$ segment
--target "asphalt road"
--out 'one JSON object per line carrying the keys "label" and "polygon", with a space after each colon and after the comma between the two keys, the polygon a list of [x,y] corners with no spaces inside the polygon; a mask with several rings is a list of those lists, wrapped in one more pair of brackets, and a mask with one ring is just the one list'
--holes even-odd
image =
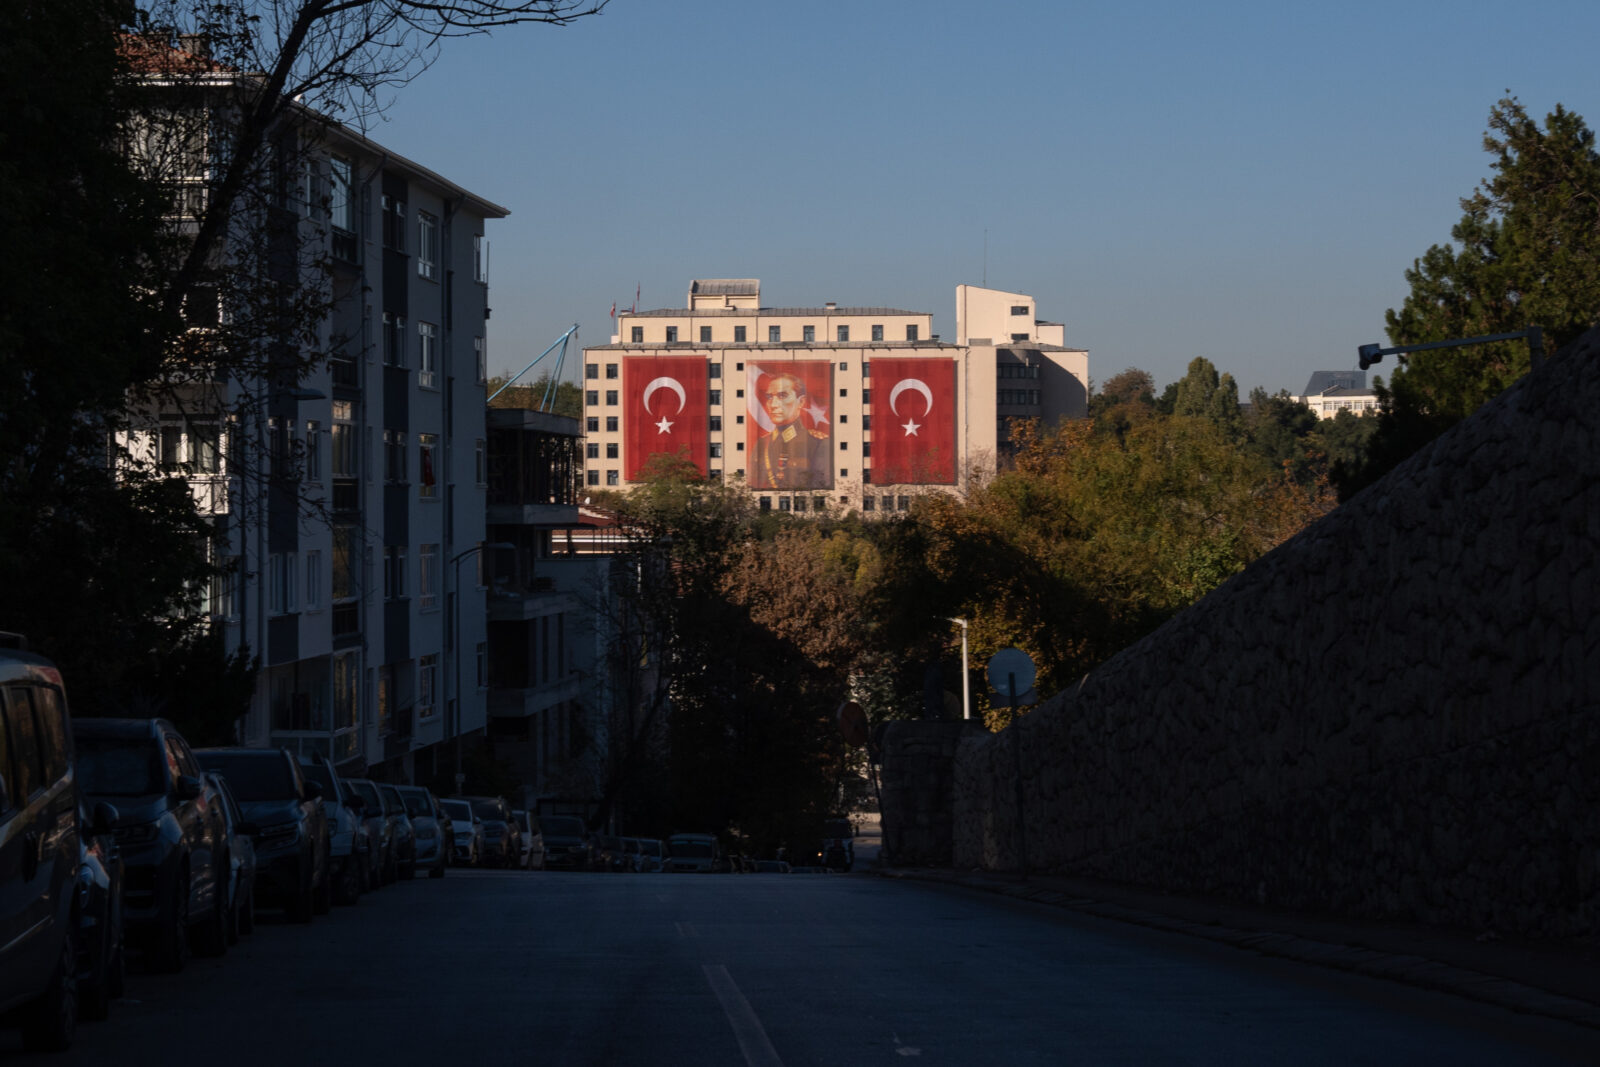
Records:
{"label": "asphalt road", "polygon": [[[756,1065],[938,1063],[965,1064],[1518,1064],[1596,1062],[1594,1032],[1522,1017],[1456,999],[986,894],[858,875],[643,876],[453,871],[445,880],[400,883],[302,927],[265,913],[258,931],[220,960],[194,960],[180,976],[134,973],[109,1022],[83,1025],[72,1053],[37,1061],[58,1064],[469,1064],[675,1064]],[[14,1034],[2,1034],[0,1056],[27,1063]]]}

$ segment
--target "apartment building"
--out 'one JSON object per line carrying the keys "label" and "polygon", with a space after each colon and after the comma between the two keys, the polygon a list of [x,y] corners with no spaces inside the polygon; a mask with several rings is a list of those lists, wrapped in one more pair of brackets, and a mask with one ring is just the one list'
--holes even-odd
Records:
{"label": "apartment building", "polygon": [[992,470],[1009,443],[1013,419],[1080,417],[1087,412],[1087,351],[1065,346],[1064,325],[1037,319],[1032,296],[961,284],[956,291],[957,338],[949,342],[932,333],[932,313],[874,306],[765,307],[758,279],[705,279],[692,281],[684,308],[621,312],[610,344],[584,349],[585,485],[620,488],[636,483],[658,455],[692,462],[706,477],[745,485],[764,508],[796,512],[854,508],[866,512],[904,510],[919,491],[957,491],[974,475]]}
{"label": "apartment building", "polygon": [[1335,418],[1341,410],[1357,415],[1378,412],[1379,404],[1377,393],[1367,384],[1367,372],[1363,370],[1346,371],[1315,371],[1301,395],[1295,398],[1306,404],[1319,418]]}

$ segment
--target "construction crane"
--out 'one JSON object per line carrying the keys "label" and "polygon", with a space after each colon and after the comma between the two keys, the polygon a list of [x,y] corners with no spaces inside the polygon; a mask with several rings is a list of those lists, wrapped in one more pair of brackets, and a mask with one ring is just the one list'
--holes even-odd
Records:
{"label": "construction crane", "polygon": [[560,350],[553,373],[548,376],[545,391],[538,410],[549,412],[553,405],[567,351],[568,342],[578,331],[578,325],[574,324],[543,352],[514,376],[507,381],[489,397],[486,403],[490,402],[513,384],[559,346]]}

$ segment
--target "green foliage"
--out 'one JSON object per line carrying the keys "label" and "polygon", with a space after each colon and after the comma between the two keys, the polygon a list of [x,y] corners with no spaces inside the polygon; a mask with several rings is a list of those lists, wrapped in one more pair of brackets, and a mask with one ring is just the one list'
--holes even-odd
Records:
{"label": "green foliage", "polygon": [[1185,377],[1178,382],[1172,398],[1171,414],[1208,419],[1232,438],[1237,438],[1242,430],[1237,386],[1231,374],[1220,374],[1210,361],[1202,357],[1197,357],[1190,362]]}
{"label": "green foliage", "polygon": [[491,408],[519,409],[541,411],[581,420],[583,413],[583,393],[578,384],[563,379],[555,382],[553,395],[549,396],[552,384],[551,376],[546,372],[532,382],[513,385],[500,391],[508,376],[498,375],[489,377],[486,387],[486,395],[494,398],[488,402]]}
{"label": "green foliage", "polygon": [[[1456,245],[1434,245],[1404,273],[1411,290],[1401,307],[1385,313],[1388,336],[1397,345],[1511,332],[1535,325],[1543,327],[1547,348],[1554,352],[1600,320],[1600,155],[1595,152],[1594,136],[1580,116],[1557,105],[1541,129],[1515,97],[1508,96],[1492,107],[1483,147],[1493,158],[1491,175],[1461,205],[1464,215],[1451,231]],[[1529,369],[1529,345],[1516,341],[1415,353],[1404,359],[1385,388],[1380,380],[1381,420],[1365,471],[1345,489],[1371,482],[1504,389]]]}

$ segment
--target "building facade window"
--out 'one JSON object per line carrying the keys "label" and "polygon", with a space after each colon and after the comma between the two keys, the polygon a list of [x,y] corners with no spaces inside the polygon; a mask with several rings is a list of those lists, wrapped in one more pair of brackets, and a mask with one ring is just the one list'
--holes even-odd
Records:
{"label": "building facade window", "polygon": [[735,343],[746,343],[747,335],[747,326],[734,326],[734,339]]}
{"label": "building facade window", "polygon": [[418,588],[419,606],[424,609],[437,608],[440,589],[439,578],[439,546],[435,543],[424,543],[419,548],[419,575]]}
{"label": "building facade window", "polygon": [[720,432],[722,428],[722,415],[711,415],[709,418],[709,429],[713,432]]}
{"label": "building facade window", "polygon": [[488,283],[488,243],[483,235],[473,235],[473,278],[475,282]]}
{"label": "building facade window", "polygon": [[699,339],[702,344],[711,342],[711,326],[701,326],[699,329]]}
{"label": "building facade window", "polygon": [[418,228],[417,270],[420,277],[431,280],[437,280],[439,256],[439,228],[437,216],[425,211],[418,211]]}
{"label": "building facade window", "polygon": [[1029,310],[1028,306],[1022,305],[1012,305],[1010,311],[1011,316],[1025,316],[1029,314]]}
{"label": "building facade window", "polygon": [[398,599],[406,596],[406,573],[407,551],[405,546],[397,546],[385,545],[383,549],[383,590],[385,599]]}
{"label": "building facade window", "polygon": [[385,365],[400,367],[406,366],[406,349],[405,342],[406,326],[404,317],[385,310],[382,314],[383,358]]}
{"label": "building facade window", "polygon": [[605,404],[608,406],[616,406],[618,403],[618,390],[607,390],[605,394]]}
{"label": "building facade window", "polygon": [[631,343],[642,343],[644,339],[643,334],[643,329],[640,325],[631,327],[630,336]]}
{"label": "building facade window", "polygon": [[475,361],[475,379],[478,384],[483,384],[487,382],[487,360],[486,339],[482,337],[474,337],[473,342]]}
{"label": "building facade window", "polygon": [[487,447],[485,439],[476,439],[474,446],[474,462],[475,484],[481,487],[487,485]]}
{"label": "building facade window", "polygon": [[419,339],[418,384],[425,388],[435,388],[437,371],[437,328],[433,323],[419,322]]}
{"label": "building facade window", "polygon": [[722,444],[715,442],[709,443],[709,454],[710,458],[721,458],[722,454]]}
{"label": "building facade window", "polygon": [[712,363],[708,365],[708,376],[710,379],[719,380],[722,378],[722,363]]}
{"label": "building facade window", "polygon": [[322,603],[322,552],[318,550],[309,550],[306,555],[306,578],[304,607],[307,612],[320,610]]}
{"label": "building facade window", "polygon": [[919,340],[919,327],[915,324],[908,324],[906,327],[906,335],[905,340],[915,342]]}
{"label": "building facade window", "polygon": [[606,458],[611,459],[615,459],[619,458],[619,445],[614,442],[608,442],[605,447],[606,449]]}
{"label": "building facade window", "polygon": [[617,416],[608,416],[606,419],[606,432],[617,432],[619,427],[619,420]]}
{"label": "building facade window", "polygon": [[606,470],[606,484],[609,486],[615,486],[620,484],[618,471],[614,469]]}
{"label": "building facade window", "polygon": [[802,341],[805,343],[815,343],[815,325],[804,325],[802,328]]}
{"label": "building facade window", "polygon": [[839,325],[837,328],[837,342],[848,342],[850,339],[849,325]]}
{"label": "building facade window", "polygon": [[599,392],[596,390],[589,390],[585,392],[585,403],[589,406],[599,406]]}
{"label": "building facade window", "polygon": [[609,380],[616,380],[619,376],[619,365],[616,363],[607,363],[605,366],[605,377]]}
{"label": "building facade window", "polygon": [[295,566],[296,558],[293,553],[272,553],[268,558],[267,610],[269,615],[282,615],[295,611]]}
{"label": "building facade window", "polygon": [[598,459],[600,446],[597,442],[589,442],[585,444],[586,454],[586,458],[591,459]]}
{"label": "building facade window", "polygon": [[768,337],[769,343],[780,343],[781,339],[781,327],[777,325],[769,325]]}
{"label": "building facade window", "polygon": [[675,326],[668,326],[666,329],[666,343],[676,343],[678,339],[678,328]]}
{"label": "building facade window", "polygon": [[599,417],[594,416],[586,417],[586,432],[591,433],[599,432]]}
{"label": "building facade window", "polygon": [[417,434],[419,450],[419,497],[426,499],[438,499],[438,434]]}
{"label": "building facade window", "polygon": [[875,324],[871,326],[871,340],[877,342],[883,341],[884,337],[884,328],[882,324]]}
{"label": "building facade window", "polygon": [[714,407],[722,403],[721,389],[710,389],[708,392],[708,403]]}
{"label": "building facade window", "polygon": [[598,380],[599,376],[599,365],[595,363],[586,364],[585,373],[586,379],[593,380]]}
{"label": "building facade window", "polygon": [[381,201],[382,213],[383,245],[385,249],[403,253],[405,249],[404,235],[405,229],[406,206],[405,201],[384,194]]}
{"label": "building facade window", "polygon": [[586,472],[586,484],[593,486],[599,486],[599,471],[595,469],[591,469]]}
{"label": "building facade window", "polygon": [[385,429],[383,433],[384,457],[383,475],[386,482],[395,483],[404,483],[407,479],[407,459],[408,445],[406,432],[402,430],[393,430]]}
{"label": "building facade window", "polygon": [[438,713],[437,694],[438,658],[436,654],[427,654],[418,660],[418,682],[417,713],[420,718],[428,718]]}
{"label": "building facade window", "polygon": [[305,425],[304,448],[304,458],[305,478],[310,481],[321,482],[322,472],[320,437],[320,423],[316,421],[308,421]]}
{"label": "building facade window", "polygon": [[354,405],[352,401],[334,400],[332,404],[333,425],[331,437],[330,462],[332,475],[336,478],[357,478],[354,415]]}

